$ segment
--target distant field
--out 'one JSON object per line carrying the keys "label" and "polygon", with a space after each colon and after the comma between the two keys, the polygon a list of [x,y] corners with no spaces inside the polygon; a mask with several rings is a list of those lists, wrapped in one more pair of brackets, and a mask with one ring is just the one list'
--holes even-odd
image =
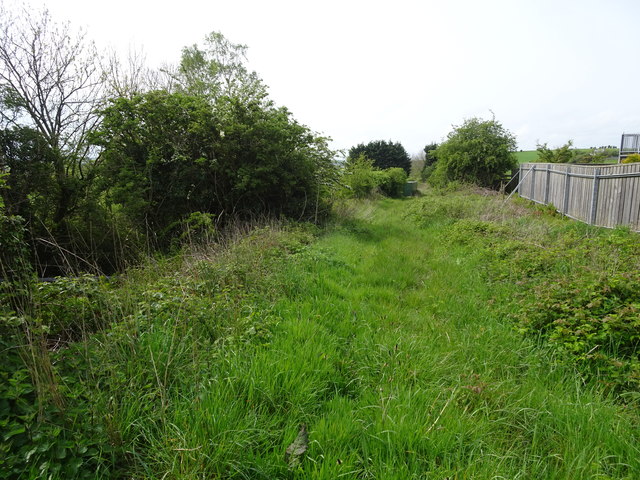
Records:
{"label": "distant field", "polygon": [[[527,151],[514,152],[519,164],[535,162],[539,161],[538,160],[538,152],[535,150],[531,150]],[[617,163],[618,159],[616,152],[615,154],[602,160],[597,163]],[[575,149],[576,155],[580,155],[585,154],[591,151],[591,149]],[[578,160],[578,163],[584,163],[584,161],[582,162]]]}
{"label": "distant field", "polygon": [[519,164],[525,163],[536,162],[538,158],[538,153],[535,149],[531,151],[525,151],[515,152],[515,154]]}

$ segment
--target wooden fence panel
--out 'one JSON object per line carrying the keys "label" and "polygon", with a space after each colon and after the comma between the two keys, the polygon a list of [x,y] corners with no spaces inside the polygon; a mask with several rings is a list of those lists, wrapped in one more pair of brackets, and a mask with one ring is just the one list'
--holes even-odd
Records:
{"label": "wooden fence panel", "polygon": [[618,225],[627,225],[635,231],[640,231],[640,164],[626,164],[593,166],[587,165],[529,163],[520,165],[520,182],[517,190],[520,196],[541,204],[551,204],[560,212],[567,216],[591,224],[612,228]]}

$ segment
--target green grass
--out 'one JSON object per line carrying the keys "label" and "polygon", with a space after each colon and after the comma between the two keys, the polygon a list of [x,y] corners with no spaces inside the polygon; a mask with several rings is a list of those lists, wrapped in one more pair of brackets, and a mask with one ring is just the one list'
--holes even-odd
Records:
{"label": "green grass", "polygon": [[[528,151],[523,151],[515,152],[515,154],[518,164],[538,162],[538,152],[535,150],[530,150]],[[601,161],[603,163],[610,164],[614,164],[618,162],[618,156],[610,156]],[[577,155],[582,155],[590,153],[593,150],[589,149],[574,149]]]}
{"label": "green grass", "polygon": [[[207,251],[139,272],[121,285],[120,317],[112,328],[87,340],[88,390],[121,463],[121,475],[138,479],[247,478],[330,479],[343,478],[407,479],[412,478],[630,479],[640,477],[637,412],[562,361],[546,342],[518,334],[510,317],[518,310],[514,297],[521,289],[515,282],[490,282],[487,269],[487,245],[453,239],[466,217],[495,224],[495,235],[501,234],[504,222],[520,227],[531,239],[563,220],[542,218],[516,202],[504,210],[495,198],[466,192],[445,196],[430,194],[424,199],[367,201],[345,204],[338,222],[314,240],[312,230],[263,228],[225,249]],[[284,450],[296,437],[301,423],[308,425],[309,445],[301,465],[289,469]],[[478,229],[478,238],[494,238]]]}
{"label": "green grass", "polygon": [[538,153],[535,149],[530,151],[523,151],[515,152],[515,155],[517,160],[519,164],[536,162],[538,158]]}

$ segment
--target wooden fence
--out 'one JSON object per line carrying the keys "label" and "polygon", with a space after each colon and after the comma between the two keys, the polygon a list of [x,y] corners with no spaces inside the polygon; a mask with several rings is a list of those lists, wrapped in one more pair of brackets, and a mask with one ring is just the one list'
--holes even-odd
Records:
{"label": "wooden fence", "polygon": [[628,225],[633,231],[640,231],[640,163],[590,166],[582,165],[534,163],[527,163],[520,166],[518,192],[521,197],[546,205],[551,204],[560,212],[568,217],[594,225],[611,228],[620,225]]}

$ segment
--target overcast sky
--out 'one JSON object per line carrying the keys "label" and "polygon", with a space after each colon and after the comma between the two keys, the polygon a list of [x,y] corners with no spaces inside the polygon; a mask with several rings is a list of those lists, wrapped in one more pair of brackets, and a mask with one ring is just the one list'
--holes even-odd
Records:
{"label": "overcast sky", "polygon": [[69,20],[74,26],[83,26],[100,47],[112,46],[124,53],[130,46],[143,47],[150,66],[178,62],[182,46],[200,43],[210,31],[220,31],[233,42],[248,45],[249,65],[263,78],[275,103],[288,107],[298,121],[333,139],[334,148],[347,148],[359,143],[379,139],[400,141],[411,155],[428,143],[442,141],[453,126],[475,116],[496,119],[517,136],[519,149],[534,149],[538,141],[557,147],[571,138],[578,148],[619,143],[621,132],[640,132],[640,76],[638,20],[640,16],[640,0],[523,0],[355,1],[213,0],[149,1],[33,0],[31,6],[46,5],[56,20]]}

